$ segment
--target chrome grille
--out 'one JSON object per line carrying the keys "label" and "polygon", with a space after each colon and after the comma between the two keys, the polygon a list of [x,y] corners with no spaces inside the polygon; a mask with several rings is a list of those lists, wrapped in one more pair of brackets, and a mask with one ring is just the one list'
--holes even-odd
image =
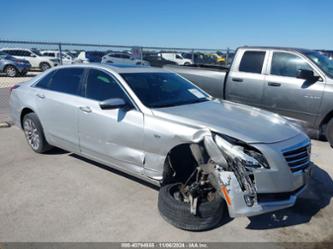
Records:
{"label": "chrome grille", "polygon": [[289,150],[285,150],[283,153],[284,157],[288,164],[292,172],[294,172],[302,170],[308,167],[310,163],[310,150],[311,146],[312,145],[308,144],[304,146]]}

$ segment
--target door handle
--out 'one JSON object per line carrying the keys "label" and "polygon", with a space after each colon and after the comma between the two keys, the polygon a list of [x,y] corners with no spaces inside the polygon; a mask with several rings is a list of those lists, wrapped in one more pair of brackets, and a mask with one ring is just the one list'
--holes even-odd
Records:
{"label": "door handle", "polygon": [[82,112],[91,113],[92,111],[90,107],[88,106],[80,106],[79,108]]}
{"label": "door handle", "polygon": [[281,83],[272,82],[268,82],[268,86],[279,87],[281,86]]}
{"label": "door handle", "polygon": [[237,82],[243,82],[243,79],[239,78],[232,78],[232,81]]}
{"label": "door handle", "polygon": [[45,97],[45,95],[40,93],[37,93],[36,96],[41,99],[44,99]]}

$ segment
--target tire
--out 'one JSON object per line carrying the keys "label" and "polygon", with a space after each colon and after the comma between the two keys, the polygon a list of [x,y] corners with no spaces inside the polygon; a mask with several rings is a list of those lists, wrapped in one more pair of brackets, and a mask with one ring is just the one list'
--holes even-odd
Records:
{"label": "tire", "polygon": [[161,216],[169,223],[179,228],[184,230],[199,231],[208,230],[216,227],[221,224],[225,208],[225,203],[222,197],[217,195],[215,199],[209,202],[199,203],[197,209],[197,214],[196,216],[190,213],[190,204],[177,200],[173,197],[173,193],[180,187],[180,183],[176,183],[163,186],[160,190],[158,200],[158,208]]}
{"label": "tire", "polygon": [[49,69],[50,68],[51,68],[50,64],[46,62],[42,62],[40,65],[41,72],[42,70],[43,72]]}
{"label": "tire", "polygon": [[184,65],[187,66],[192,64],[188,62],[185,62]]}
{"label": "tire", "polygon": [[34,152],[39,153],[43,153],[51,149],[52,148],[47,142],[45,138],[42,126],[36,114],[34,113],[29,113],[24,116],[23,121],[23,129],[28,143]]}
{"label": "tire", "polygon": [[330,144],[330,145],[333,149],[333,119],[332,117],[330,121],[329,121],[327,125],[325,134],[327,139]]}
{"label": "tire", "polygon": [[7,65],[4,70],[4,71],[8,77],[17,77],[18,75],[18,71],[16,67],[12,65]]}

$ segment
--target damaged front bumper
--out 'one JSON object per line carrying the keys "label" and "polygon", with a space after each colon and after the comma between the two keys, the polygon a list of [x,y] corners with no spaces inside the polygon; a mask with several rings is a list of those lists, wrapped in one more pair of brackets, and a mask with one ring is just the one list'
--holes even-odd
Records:
{"label": "damaged front bumper", "polygon": [[[290,192],[276,193],[265,193],[263,194],[257,193],[257,199],[251,207],[246,204],[245,198],[246,194],[242,190],[237,179],[236,178],[234,173],[225,171],[219,172],[220,182],[222,186],[225,186],[230,201],[231,202],[227,204],[230,217],[249,216],[253,216],[278,210],[286,208],[293,206],[296,202],[297,197],[307,188],[308,183],[312,168],[310,166],[303,172],[304,183],[301,187],[295,190]],[[226,198],[225,193],[224,195],[222,191],[220,193],[225,200]]]}
{"label": "damaged front bumper", "polygon": [[[247,216],[252,216],[274,211],[290,207],[294,205],[298,196],[305,190],[308,184],[312,169],[310,158],[310,140],[306,137],[301,135],[282,142],[271,144],[256,144],[254,149],[261,153],[267,164],[260,166],[256,160],[252,162],[243,154],[238,145],[234,146],[227,142],[222,141],[224,144],[214,142],[217,138],[210,137],[206,137],[205,142],[205,147],[212,160],[216,163],[216,170],[210,172],[214,175],[213,180],[215,188],[220,190],[219,193],[226,201],[230,217]],[[308,161],[307,167],[298,168],[294,166],[294,163],[304,159],[299,159],[299,155],[304,156]],[[224,151],[231,151],[235,156],[232,158]],[[292,158],[295,154],[296,159]]]}

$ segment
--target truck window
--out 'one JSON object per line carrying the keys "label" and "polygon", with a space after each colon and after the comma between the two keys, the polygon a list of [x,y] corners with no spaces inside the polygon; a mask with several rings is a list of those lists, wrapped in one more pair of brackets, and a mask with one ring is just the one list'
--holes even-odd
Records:
{"label": "truck window", "polygon": [[246,51],[243,55],[243,56],[240,63],[239,70],[239,71],[243,72],[256,73],[260,74],[262,71],[262,69],[266,52],[262,51]]}
{"label": "truck window", "polygon": [[312,70],[312,69],[304,59],[296,55],[288,53],[282,52],[274,52],[273,54],[271,68],[271,75],[285,76],[288,77],[297,77],[298,74],[300,69],[308,70]]}

